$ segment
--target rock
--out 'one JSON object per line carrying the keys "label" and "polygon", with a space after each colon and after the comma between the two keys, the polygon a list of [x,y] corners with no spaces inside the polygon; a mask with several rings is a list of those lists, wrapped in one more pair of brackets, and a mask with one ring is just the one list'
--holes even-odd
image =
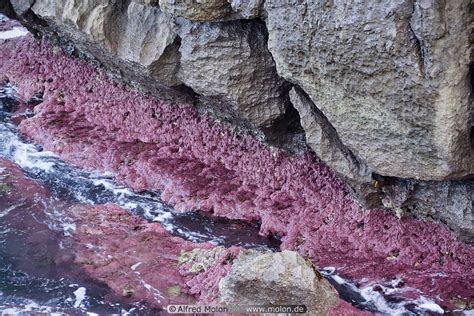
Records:
{"label": "rock", "polygon": [[186,268],[187,272],[194,273],[198,273],[207,270],[215,265],[221,256],[225,255],[226,250],[227,249],[221,246],[219,246],[212,248],[208,249],[204,248],[196,248],[188,252],[182,252],[178,260],[178,266],[186,265],[187,269]]}
{"label": "rock", "polygon": [[394,210],[399,216],[412,215],[416,217],[431,220],[436,219],[448,225],[462,239],[470,243],[474,242],[474,211],[473,207],[474,195],[474,181],[423,181],[411,179],[407,180],[394,178],[380,178],[374,181],[366,165],[357,158],[340,140],[337,133],[322,113],[304,92],[297,88],[293,88],[290,92],[290,100],[301,116],[301,123],[305,131],[308,145],[313,149],[318,156],[345,178],[354,190],[360,202],[369,207],[383,206]]}
{"label": "rock", "polygon": [[302,304],[306,305],[311,315],[325,315],[338,303],[338,295],[328,282],[315,272],[314,267],[296,252],[286,250],[280,253],[261,253],[254,251],[243,251],[234,261],[230,273],[219,282],[220,298],[223,303],[230,305],[264,305],[287,304],[291,305]]}
{"label": "rock", "polygon": [[231,4],[232,10],[241,18],[246,19],[250,19],[259,17],[261,13],[263,6],[263,0],[228,0]]}
{"label": "rock", "polygon": [[183,26],[180,35],[182,39],[180,50],[181,56],[180,80],[200,95],[212,97],[229,104],[233,110],[256,125],[260,126],[269,124],[284,113],[287,103],[286,97],[288,89],[287,84],[277,75],[274,62],[266,47],[266,32],[263,24],[240,21],[235,22],[188,24]]}
{"label": "rock", "polygon": [[473,207],[474,195],[474,180],[466,181],[420,181],[412,180],[390,179],[386,185],[382,186],[384,196],[382,201],[384,206],[395,210],[402,216],[409,215],[413,215],[418,218],[430,220],[436,219],[441,222],[446,224],[464,241],[470,243],[474,243],[474,211]]}
{"label": "rock", "polygon": [[20,15],[25,13],[28,11],[35,1],[36,0],[12,0],[11,2],[13,9],[16,13]]}
{"label": "rock", "polygon": [[336,131],[322,112],[318,109],[307,95],[299,89],[293,88],[290,92],[290,98],[293,105],[299,113],[301,124],[305,132],[308,146],[324,161],[332,168],[337,171],[351,184],[359,198],[365,205],[373,207],[380,205],[380,195],[378,191],[372,184],[371,174],[365,163],[353,154],[341,141]]}
{"label": "rock", "polygon": [[161,12],[159,8],[157,7],[131,2],[127,9],[126,20],[124,23],[124,31],[120,36],[116,36],[118,39],[117,49],[113,54],[122,59],[140,64],[146,68],[150,76],[161,81],[170,86],[178,85],[179,83],[176,76],[179,68],[179,54],[178,52],[179,44],[176,40],[177,34],[173,24],[169,18]]}
{"label": "rock", "polygon": [[172,16],[184,18],[191,21],[198,22],[209,22],[224,21],[244,19],[253,19],[260,16],[263,5],[263,0],[204,0],[196,0],[192,1],[186,0],[160,0],[160,6],[163,11]]}
{"label": "rock", "polygon": [[198,22],[211,21],[220,21],[224,20],[231,10],[230,3],[226,0],[195,0],[191,1],[187,0],[159,0],[160,6],[164,12],[176,17],[182,17],[189,20]]}
{"label": "rock", "polygon": [[172,100],[178,103],[192,103],[190,93],[175,90],[170,87],[182,84],[176,79],[179,66],[179,42],[176,26],[172,20],[160,10],[156,1],[138,0],[125,3],[116,0],[84,1],[80,2],[69,0],[60,2],[47,0],[39,0],[34,2],[29,14],[22,14],[21,10],[17,12],[18,17],[23,23],[57,44],[65,47],[83,57],[105,67],[111,76],[123,81],[165,100]]}
{"label": "rock", "polygon": [[[473,27],[468,0],[443,2],[435,1],[362,1],[350,4],[337,1],[317,1],[313,2],[268,0],[265,4],[266,19],[269,35],[268,47],[274,58],[279,74],[304,90],[335,130],[341,142],[373,172],[385,176],[426,180],[460,179],[474,173],[473,148],[470,143],[469,135],[472,124],[469,120],[472,104],[470,99],[469,66],[472,54],[472,41],[469,34]],[[310,143],[318,141],[309,139]]]}

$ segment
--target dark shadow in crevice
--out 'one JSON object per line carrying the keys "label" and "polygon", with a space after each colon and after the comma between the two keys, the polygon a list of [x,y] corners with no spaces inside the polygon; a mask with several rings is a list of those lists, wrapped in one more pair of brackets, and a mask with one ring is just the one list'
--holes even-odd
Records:
{"label": "dark shadow in crevice", "polygon": [[305,133],[300,121],[300,117],[298,112],[291,103],[289,103],[284,114],[279,118],[273,122],[271,126],[262,128],[265,136],[265,142],[272,146],[273,146],[287,150],[292,153],[299,153],[307,149],[306,142]]}

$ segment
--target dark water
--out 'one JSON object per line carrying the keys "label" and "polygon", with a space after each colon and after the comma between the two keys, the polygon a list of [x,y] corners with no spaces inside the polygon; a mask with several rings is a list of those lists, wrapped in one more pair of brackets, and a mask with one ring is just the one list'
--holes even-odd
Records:
{"label": "dark water", "polygon": [[[178,213],[160,199],[157,192],[134,192],[114,182],[111,175],[89,173],[69,166],[51,153],[43,151],[41,147],[28,143],[18,135],[14,123],[32,114],[28,107],[19,110],[13,87],[0,88],[0,157],[11,162],[26,175],[25,179],[34,180],[35,186],[26,180],[23,187],[25,193],[41,189],[34,199],[18,199],[13,201],[0,197],[0,217],[0,309],[5,310],[10,306],[49,312],[57,310],[71,314],[82,314],[86,312],[148,314],[154,312],[139,304],[132,306],[120,303],[120,298],[114,297],[107,286],[85,277],[80,268],[72,263],[72,254],[68,252],[68,231],[70,224],[60,211],[67,206],[80,203],[92,205],[114,203],[147,220],[158,222],[172,234],[194,242],[211,242],[219,245],[272,250],[279,250],[279,239],[260,236],[258,223],[229,220],[198,212]],[[379,287],[378,292],[370,288],[361,289],[336,275],[334,269],[328,268],[321,272],[336,288],[342,298],[361,309],[387,313],[436,315],[437,305],[428,300],[409,301],[389,298],[384,292],[391,293],[390,288]],[[32,105],[42,101],[34,98],[28,102]],[[81,292],[85,290],[86,294],[82,301]],[[65,259],[57,261],[57,257]]]}

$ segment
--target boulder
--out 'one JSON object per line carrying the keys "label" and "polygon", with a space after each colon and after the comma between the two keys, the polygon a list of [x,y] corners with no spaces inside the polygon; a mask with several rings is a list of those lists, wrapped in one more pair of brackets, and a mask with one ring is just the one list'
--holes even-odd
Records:
{"label": "boulder", "polygon": [[338,302],[338,294],[325,279],[317,272],[313,266],[295,251],[285,251],[278,253],[261,253],[254,251],[244,251],[234,260],[230,273],[219,282],[220,300],[227,305],[274,305],[278,304],[295,305],[307,305],[309,315],[326,315]]}
{"label": "boulder", "polygon": [[[354,3],[339,1],[290,1],[268,0],[265,4],[265,13],[269,36],[268,46],[276,63],[279,74],[304,90],[337,133],[341,142],[373,172],[383,176],[429,180],[460,179],[473,174],[474,170],[473,147],[470,140],[472,105],[470,97],[469,66],[472,61],[472,39],[471,34],[473,17],[468,0],[442,2],[438,1],[361,1]],[[346,165],[333,165],[339,171],[344,174]]]}

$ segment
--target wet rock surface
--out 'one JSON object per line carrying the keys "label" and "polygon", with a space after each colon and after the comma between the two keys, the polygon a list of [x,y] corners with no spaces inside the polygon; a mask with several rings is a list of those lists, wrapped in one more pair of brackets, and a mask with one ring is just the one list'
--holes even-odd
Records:
{"label": "wet rock surface", "polygon": [[338,299],[337,294],[326,280],[322,278],[311,264],[294,251],[284,251],[280,253],[260,253],[253,251],[244,251],[233,262],[232,267],[228,275],[221,280],[219,284],[220,300],[229,305],[265,305],[286,304],[291,305],[302,304],[306,306],[310,315],[326,315],[333,309]]}

